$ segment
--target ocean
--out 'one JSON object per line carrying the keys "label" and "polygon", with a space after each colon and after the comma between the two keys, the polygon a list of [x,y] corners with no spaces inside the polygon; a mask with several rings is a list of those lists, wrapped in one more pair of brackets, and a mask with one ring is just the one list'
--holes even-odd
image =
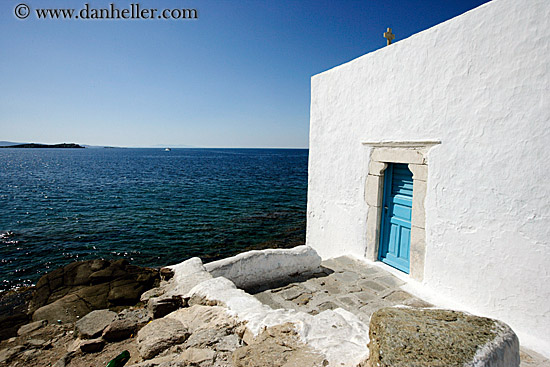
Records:
{"label": "ocean", "polygon": [[0,149],[0,274],[2,278],[1,291],[35,283],[44,273],[74,261],[98,258],[112,259],[127,258],[132,264],[155,267],[177,263],[198,255],[205,263],[251,249],[293,247],[305,243],[308,149],[171,149],[127,149],[87,148],[83,149]]}

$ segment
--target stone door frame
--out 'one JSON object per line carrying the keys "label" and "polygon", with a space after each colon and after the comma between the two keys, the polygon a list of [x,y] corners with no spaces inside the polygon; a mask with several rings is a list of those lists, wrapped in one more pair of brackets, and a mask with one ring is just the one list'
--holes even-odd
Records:
{"label": "stone door frame", "polygon": [[421,282],[424,276],[424,265],[426,248],[425,231],[425,208],[424,203],[427,189],[428,167],[427,154],[430,148],[441,143],[437,141],[393,141],[391,142],[363,142],[363,145],[371,147],[368,173],[365,188],[365,199],[368,206],[367,219],[367,240],[365,256],[368,260],[378,261],[379,246],[384,187],[384,172],[389,163],[406,163],[413,176],[413,195],[410,248],[410,277]]}

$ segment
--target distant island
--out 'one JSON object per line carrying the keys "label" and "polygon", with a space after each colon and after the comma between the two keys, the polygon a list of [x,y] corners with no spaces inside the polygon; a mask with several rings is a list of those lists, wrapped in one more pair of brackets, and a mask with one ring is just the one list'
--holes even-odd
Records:
{"label": "distant island", "polygon": [[0,146],[0,148],[82,148],[82,149],[86,147],[84,147],[77,144],[72,143],[52,144],[53,145],[45,144],[29,143],[27,144],[21,144],[4,146]]}

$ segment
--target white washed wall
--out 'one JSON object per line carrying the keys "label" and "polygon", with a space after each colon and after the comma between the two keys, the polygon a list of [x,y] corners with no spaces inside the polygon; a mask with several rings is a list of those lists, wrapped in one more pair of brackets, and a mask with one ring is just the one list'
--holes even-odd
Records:
{"label": "white washed wall", "polygon": [[550,0],[495,0],[456,18],[316,76],[312,77],[307,242],[324,258],[348,254],[364,257],[366,242],[366,203],[363,197],[370,150],[360,142],[384,140],[440,140],[441,144],[430,150],[426,212],[426,260],[424,284],[444,297],[449,297],[473,312],[498,318],[510,324],[520,337],[521,342],[548,356],[550,349]]}

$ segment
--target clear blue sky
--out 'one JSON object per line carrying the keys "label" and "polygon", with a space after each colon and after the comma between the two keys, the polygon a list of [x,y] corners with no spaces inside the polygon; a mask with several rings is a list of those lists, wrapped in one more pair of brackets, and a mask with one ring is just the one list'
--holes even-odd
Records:
{"label": "clear blue sky", "polygon": [[[1,0],[0,8],[0,140],[49,143],[74,142],[83,144],[125,146],[185,145],[201,147],[308,147],[311,76],[385,46],[384,31],[390,26],[398,41],[483,4],[487,0],[424,0],[420,1],[364,0],[178,0],[104,1],[82,0]],[[147,8],[196,8],[200,14],[198,20],[38,20],[33,12],[25,21],[14,16],[14,6],[24,2],[32,9],[50,7],[82,8],[87,1],[93,7],[107,7],[111,2],[121,9],[133,2]]]}

